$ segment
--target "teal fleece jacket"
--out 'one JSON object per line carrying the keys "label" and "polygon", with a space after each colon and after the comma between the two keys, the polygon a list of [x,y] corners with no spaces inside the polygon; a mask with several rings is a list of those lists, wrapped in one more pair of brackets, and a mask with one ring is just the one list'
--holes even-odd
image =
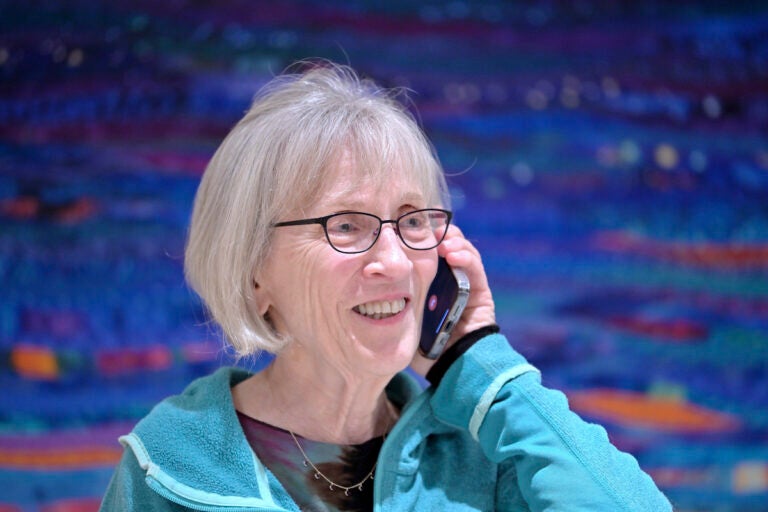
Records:
{"label": "teal fleece jacket", "polygon": [[[374,483],[374,511],[434,510],[439,511],[670,511],[671,505],[634,458],[611,445],[604,429],[586,422],[569,410],[565,395],[541,386],[539,372],[514,350],[503,336],[495,333],[478,341],[451,365],[436,388],[423,389],[407,374],[397,374],[386,390],[391,400],[402,408],[401,418],[384,441],[378,461]],[[193,382],[183,393],[160,402],[121,442],[126,448],[102,502],[101,511],[296,511],[300,510],[277,480],[253,453],[238,422],[229,388],[251,375],[241,369],[225,368]]]}

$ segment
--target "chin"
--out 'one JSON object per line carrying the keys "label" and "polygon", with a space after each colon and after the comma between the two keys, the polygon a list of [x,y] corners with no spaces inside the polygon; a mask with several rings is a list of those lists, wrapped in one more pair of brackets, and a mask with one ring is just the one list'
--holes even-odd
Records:
{"label": "chin", "polygon": [[394,343],[390,340],[382,343],[375,346],[367,345],[364,349],[368,359],[373,363],[373,367],[378,374],[385,374],[393,376],[395,374],[406,369],[412,361],[417,349],[417,342],[410,335],[407,340],[400,340]]}

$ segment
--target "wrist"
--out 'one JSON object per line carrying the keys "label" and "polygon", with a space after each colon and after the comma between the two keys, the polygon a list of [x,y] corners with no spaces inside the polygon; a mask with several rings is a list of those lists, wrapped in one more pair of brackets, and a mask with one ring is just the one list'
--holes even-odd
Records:
{"label": "wrist", "polygon": [[432,366],[425,376],[432,386],[437,386],[448,369],[455,361],[478,341],[488,335],[497,333],[501,330],[497,324],[491,323],[473,330],[465,334],[454,343],[449,346]]}

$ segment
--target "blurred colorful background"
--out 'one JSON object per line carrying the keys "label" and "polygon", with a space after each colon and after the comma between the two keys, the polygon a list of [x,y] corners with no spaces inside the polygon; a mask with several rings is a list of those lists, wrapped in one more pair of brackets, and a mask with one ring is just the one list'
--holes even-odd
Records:
{"label": "blurred colorful background", "polygon": [[121,450],[116,440],[161,398],[179,391],[192,379],[233,360],[182,277],[183,244],[194,191],[210,155],[262,84],[298,58],[321,57],[348,64],[386,86],[410,88],[412,101],[449,174],[457,222],[482,251],[498,302],[499,320],[512,343],[543,371],[545,384],[564,390],[579,414],[605,425],[614,443],[634,454],[681,511],[768,511],[768,2],[575,0],[503,1],[297,1],[0,1],[0,512],[95,511]]}

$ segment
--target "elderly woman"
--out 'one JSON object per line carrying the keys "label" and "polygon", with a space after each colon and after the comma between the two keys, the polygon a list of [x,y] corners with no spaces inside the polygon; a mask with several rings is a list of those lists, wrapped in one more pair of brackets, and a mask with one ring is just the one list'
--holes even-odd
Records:
{"label": "elderly woman", "polygon": [[[121,441],[126,449],[104,499],[101,510],[128,511],[189,510],[547,510],[664,511],[672,507],[632,457],[612,447],[602,427],[587,424],[569,410],[564,395],[541,386],[539,372],[510,346],[495,324],[494,305],[478,250],[450,223],[444,178],[436,156],[414,120],[393,96],[344,67],[328,64],[276,79],[260,92],[249,111],[224,140],[205,172],[196,197],[185,262],[187,278],[238,353],[245,356],[264,350],[275,354],[270,366],[255,374],[229,367],[194,382],[180,395],[164,400]],[[420,356],[417,349],[426,296],[440,257],[466,272],[472,287],[469,300],[444,352],[436,362]],[[409,367],[431,383],[425,390],[404,370]]]}

